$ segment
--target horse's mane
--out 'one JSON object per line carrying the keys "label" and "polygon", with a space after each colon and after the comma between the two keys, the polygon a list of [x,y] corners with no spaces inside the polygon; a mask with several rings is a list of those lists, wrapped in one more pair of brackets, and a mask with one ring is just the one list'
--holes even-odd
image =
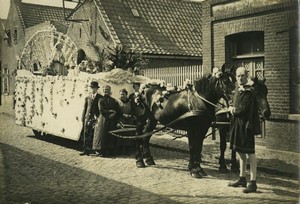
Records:
{"label": "horse's mane", "polygon": [[253,86],[257,88],[253,89],[257,92],[262,92],[262,94],[267,95],[268,93],[268,89],[265,83],[266,80],[264,79],[258,79],[256,76],[255,78],[251,78],[251,79],[253,82],[254,83]]}
{"label": "horse's mane", "polygon": [[219,91],[217,86],[218,80],[218,78],[214,77],[210,74],[209,75],[205,75],[201,78],[200,79],[196,79],[194,83],[195,89],[197,92],[199,94],[204,97],[208,99],[215,100],[217,100],[216,96],[217,97],[219,93],[218,91]]}

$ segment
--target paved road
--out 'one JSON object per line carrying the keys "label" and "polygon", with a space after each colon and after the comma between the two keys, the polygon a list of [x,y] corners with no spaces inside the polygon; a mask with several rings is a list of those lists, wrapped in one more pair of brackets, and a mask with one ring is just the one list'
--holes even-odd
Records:
{"label": "paved road", "polygon": [[0,113],[0,203],[83,203],[193,203],[299,203],[299,180],[287,177],[259,172],[258,177],[259,192],[252,194],[242,194],[242,188],[227,188],[228,181],[235,179],[237,175],[232,173],[224,175],[218,173],[215,163],[208,161],[203,166],[209,175],[205,178],[199,179],[191,178],[187,170],[188,157],[187,153],[181,153],[153,147],[152,149],[157,165],[143,169],[136,169],[133,155],[110,158],[79,156],[79,146],[75,142],[54,137],[49,137],[42,139],[35,138],[31,130],[27,128],[14,125],[14,118]]}

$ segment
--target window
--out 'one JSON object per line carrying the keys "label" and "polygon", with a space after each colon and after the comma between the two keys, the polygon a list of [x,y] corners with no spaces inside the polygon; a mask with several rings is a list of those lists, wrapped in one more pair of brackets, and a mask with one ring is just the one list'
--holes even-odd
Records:
{"label": "window", "polygon": [[90,36],[92,36],[93,28],[91,24],[90,27]]}
{"label": "window", "polygon": [[250,32],[248,33],[243,33],[235,35],[234,34],[235,39],[234,44],[233,56],[238,56],[242,57],[244,55],[256,55],[263,54],[264,52],[264,36],[263,32]]}
{"label": "window", "polygon": [[18,42],[18,38],[17,33],[18,35],[17,28],[16,29],[15,27],[13,36],[14,44],[17,44]]}
{"label": "window", "polygon": [[230,36],[230,40],[232,43],[232,56],[233,62],[235,67],[242,66],[243,66],[248,70],[251,77],[255,77],[256,76],[261,79],[264,77],[264,41],[264,33],[262,32],[244,32],[246,33],[241,33]]}
{"label": "window", "polygon": [[80,27],[79,29],[79,35],[80,39],[82,35],[82,31]]}
{"label": "window", "polygon": [[11,31],[10,30],[6,30],[5,32],[6,36],[5,40],[7,41],[7,45],[10,46],[11,46]]}

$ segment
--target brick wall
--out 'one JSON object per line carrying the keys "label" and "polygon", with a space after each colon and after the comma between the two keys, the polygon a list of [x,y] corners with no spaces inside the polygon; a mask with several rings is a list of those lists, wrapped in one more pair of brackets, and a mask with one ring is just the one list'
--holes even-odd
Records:
{"label": "brick wall", "polygon": [[[214,66],[220,66],[225,62],[232,62],[230,42],[226,37],[236,33],[255,31],[264,31],[264,44],[265,76],[267,80],[267,84],[269,91],[268,99],[272,113],[271,120],[266,122],[267,148],[295,151],[299,151],[299,119],[291,120],[289,116],[290,112],[290,77],[289,28],[297,23],[297,12],[294,1],[287,4],[272,5],[267,8],[263,8],[250,12],[240,13],[230,16],[223,16],[213,17],[212,29],[213,53],[211,57],[214,61]],[[205,63],[210,56],[210,52],[209,48],[203,48],[203,59]],[[203,29],[205,37],[211,31]]]}
{"label": "brick wall", "polygon": [[205,73],[209,73],[213,70],[211,70],[214,65],[212,63],[213,59],[211,57],[212,48],[211,43],[212,43],[211,30],[211,11],[210,2],[208,1],[204,1],[202,5],[202,18],[203,16],[202,23],[202,32],[203,38],[202,36],[202,41],[203,63],[203,72]]}
{"label": "brick wall", "polygon": [[[83,49],[88,57],[93,60],[97,60],[96,54],[93,48],[89,44],[90,41],[95,42],[99,45],[103,47],[103,48],[107,46],[114,47],[115,43],[111,37],[102,17],[99,13],[93,1],[88,1],[75,12],[72,19],[90,19],[90,21],[84,21],[81,23],[71,23],[67,34],[73,41],[79,49]],[[106,34],[108,34],[108,39],[103,36]],[[102,31],[100,30],[99,26],[101,27]],[[79,35],[81,31],[81,36]],[[89,30],[92,29],[92,33],[91,30]],[[106,33],[104,34],[104,35],[102,33]]]}
{"label": "brick wall", "polygon": [[266,123],[266,127],[267,143],[266,141],[267,148],[274,149],[283,150],[288,151],[299,152],[299,131],[300,127],[299,125],[299,121],[284,120],[280,120],[274,119],[276,120],[271,120]]}
{"label": "brick wall", "polygon": [[[265,19],[264,15],[259,17],[245,18],[233,20],[231,21],[222,22],[218,21],[213,23],[213,29],[214,51],[214,58],[215,66],[220,66],[226,61],[230,61],[227,59],[225,59],[226,54],[225,51],[226,51],[225,46],[225,37],[234,34],[243,32],[258,31],[264,31],[265,29]],[[230,51],[227,46],[228,52]]]}
{"label": "brick wall", "polygon": [[267,16],[266,25],[267,28],[265,34],[265,66],[266,72],[267,84],[270,90],[268,97],[273,114],[289,114],[289,75],[289,38],[288,25],[286,21],[286,12],[281,12],[276,14],[272,14]]}
{"label": "brick wall", "polygon": [[273,116],[284,114],[289,115],[289,47],[289,34],[288,29],[289,25],[287,21],[288,12],[287,11],[247,18],[238,19],[224,22],[217,22],[213,24],[214,44],[214,52],[215,66],[221,66],[225,61],[225,50],[225,37],[237,33],[252,31],[264,31],[265,49],[265,76],[267,80],[266,83],[269,89],[269,93],[268,98]]}

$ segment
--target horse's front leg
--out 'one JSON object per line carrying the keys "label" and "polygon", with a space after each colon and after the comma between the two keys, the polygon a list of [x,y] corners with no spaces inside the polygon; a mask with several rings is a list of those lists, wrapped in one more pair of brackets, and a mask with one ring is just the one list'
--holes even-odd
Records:
{"label": "horse's front leg", "polygon": [[[154,159],[153,158],[151,154],[150,147],[150,142],[151,136],[150,136],[143,139],[143,156],[147,165],[155,165]],[[154,118],[150,118],[147,122],[146,126],[144,131],[147,133],[148,132],[152,132],[155,128],[157,124],[157,122]]]}
{"label": "horse's front leg", "polygon": [[207,129],[206,131],[200,131],[200,133],[196,134],[196,138],[195,141],[196,139],[195,150],[195,164],[198,166],[196,166],[199,171],[199,173],[203,176],[207,176],[206,172],[204,170],[201,166],[201,161],[202,161],[201,157],[202,153],[203,143],[206,132],[207,134]]}
{"label": "horse's front leg", "polygon": [[[209,127],[210,127],[210,121],[206,119],[207,120],[197,120],[193,119],[195,120],[190,120],[189,125],[188,133],[190,152],[190,162],[189,164],[191,177],[200,178],[203,176],[207,176],[206,172],[204,170],[201,166],[201,156],[203,144],[204,139]],[[201,121],[201,125],[199,125],[198,121]]]}
{"label": "horse's front leg", "polygon": [[200,154],[199,147],[197,144],[198,141],[197,140],[196,132],[191,130],[188,130],[188,134],[189,148],[190,158],[188,166],[189,172],[190,170],[190,175],[195,178],[202,178],[201,169],[202,169],[200,166],[200,158],[201,158]]}
{"label": "horse's front leg", "polygon": [[145,166],[145,164],[143,160],[143,140],[141,139],[137,139],[135,140],[136,148],[136,166],[139,168],[144,168]]}
{"label": "horse's front leg", "polygon": [[[135,140],[136,148],[136,166],[139,168],[144,168],[145,166],[145,164],[143,160],[143,139],[137,139]],[[137,123],[136,130],[136,134],[137,136],[142,134],[143,132],[143,130],[145,123],[143,120],[139,120]]]}
{"label": "horse's front leg", "polygon": [[226,139],[228,131],[229,131],[227,127],[222,126],[222,127],[219,128],[220,140],[220,150],[219,167],[219,172],[222,173],[228,173],[228,171],[225,161],[225,157],[226,143]]}
{"label": "horse's front leg", "polygon": [[150,140],[151,136],[144,138],[143,141],[143,156],[147,165],[155,165],[155,163],[153,158],[151,154],[150,147]]}

